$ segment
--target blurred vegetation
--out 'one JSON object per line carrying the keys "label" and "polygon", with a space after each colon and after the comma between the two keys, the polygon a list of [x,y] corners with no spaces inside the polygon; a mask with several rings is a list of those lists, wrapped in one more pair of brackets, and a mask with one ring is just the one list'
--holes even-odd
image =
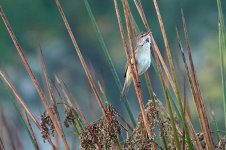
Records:
{"label": "blurred vegetation", "polygon": [[[93,100],[94,97],[77,56],[60,17],[55,6],[54,1],[39,0],[22,0],[18,1],[6,0],[0,0],[0,4],[4,9],[7,17],[19,41],[32,68],[39,80],[41,80],[39,60],[38,60],[36,51],[40,45],[43,51],[47,67],[52,79],[55,73],[63,78],[75,97],[81,104],[83,110],[87,110],[87,106],[92,109],[97,109],[89,105],[87,99]],[[220,64],[218,46],[218,14],[216,1],[212,0],[194,0],[186,1],[176,0],[170,1],[160,0],[158,1],[170,45],[172,50],[177,48],[175,28],[177,25],[181,29],[180,9],[183,8],[187,22],[190,43],[197,73],[204,99],[207,103],[207,108],[214,111],[216,115],[216,119],[221,129],[223,129],[223,116],[222,93],[220,77]],[[120,108],[120,94],[116,89],[112,88],[116,86],[112,79],[113,77],[107,67],[106,61],[101,52],[101,48],[96,36],[95,30],[92,25],[85,7],[83,0],[69,0],[62,2],[62,6],[71,26],[80,48],[90,68],[94,68],[97,79],[104,82],[107,94],[109,99],[114,106]],[[0,24],[0,67],[6,72],[18,91],[30,107],[34,108],[41,102],[37,100],[38,96],[17,54],[13,44],[1,19]],[[102,33],[117,71],[123,81],[124,66],[126,61],[116,19],[113,1],[99,1],[89,0],[89,2]],[[143,1],[142,2],[144,10],[150,26],[161,51],[165,51],[155,10],[152,1]],[[160,82],[155,80],[158,78],[150,75],[155,71],[150,67],[149,72],[155,93],[161,98],[163,97]],[[3,87],[0,87],[0,102],[8,105],[10,93]],[[135,97],[134,90],[131,88],[129,99],[136,115],[139,109]],[[143,25],[137,13],[134,13],[139,26]],[[148,96],[148,92],[144,90],[144,100],[147,101]],[[132,12],[136,12],[134,4],[130,4]],[[195,113],[194,105],[191,101],[191,112]],[[142,76],[141,87],[145,87],[144,81]],[[194,123],[198,125],[198,120],[194,118]],[[222,6],[226,5],[226,1],[222,1]],[[92,114],[87,114],[88,118],[92,118]],[[224,14],[226,14],[225,7],[223,7]],[[36,108],[37,115],[40,110]]]}

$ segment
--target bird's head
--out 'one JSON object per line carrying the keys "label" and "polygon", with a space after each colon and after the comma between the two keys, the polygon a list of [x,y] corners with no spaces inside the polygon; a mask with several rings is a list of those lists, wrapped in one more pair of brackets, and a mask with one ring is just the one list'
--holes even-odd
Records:
{"label": "bird's head", "polygon": [[142,46],[146,44],[150,44],[151,42],[150,31],[149,31],[145,33],[141,33],[138,37],[137,42],[137,46]]}

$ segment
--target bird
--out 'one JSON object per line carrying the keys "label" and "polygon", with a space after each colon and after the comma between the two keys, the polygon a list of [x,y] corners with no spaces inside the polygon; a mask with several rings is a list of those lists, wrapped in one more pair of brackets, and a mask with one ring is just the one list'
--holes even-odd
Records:
{"label": "bird", "polygon": [[[136,63],[137,67],[138,74],[139,76],[143,74],[143,73],[147,71],[151,64],[151,53],[150,49],[151,41],[150,32],[145,32],[147,33],[141,33],[138,37],[136,41],[136,48],[134,52],[135,54]],[[132,80],[132,76],[131,69],[128,65],[128,62],[125,67],[125,71],[124,78],[125,78],[124,85],[121,92],[121,99],[125,99],[126,96],[129,90],[130,85]],[[134,62],[132,56],[131,59],[131,63],[134,68]]]}

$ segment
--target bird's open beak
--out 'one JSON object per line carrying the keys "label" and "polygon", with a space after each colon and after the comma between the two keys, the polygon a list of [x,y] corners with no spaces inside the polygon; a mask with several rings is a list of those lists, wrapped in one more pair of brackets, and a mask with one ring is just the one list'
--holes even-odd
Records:
{"label": "bird's open beak", "polygon": [[146,37],[146,35],[150,35],[151,31],[150,30],[146,32],[145,35]]}

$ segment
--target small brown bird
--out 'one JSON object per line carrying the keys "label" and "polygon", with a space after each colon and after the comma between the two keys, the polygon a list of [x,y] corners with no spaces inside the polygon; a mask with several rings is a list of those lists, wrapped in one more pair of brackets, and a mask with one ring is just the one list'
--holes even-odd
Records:
{"label": "small brown bird", "polygon": [[[138,75],[142,75],[150,66],[151,62],[151,56],[150,45],[151,43],[150,32],[145,32],[147,33],[142,33],[137,39],[136,49],[135,50],[135,55],[136,63],[137,65]],[[121,99],[124,99],[126,96],[129,90],[130,85],[132,80],[132,75],[130,67],[129,68],[127,63],[126,65],[125,76],[125,80],[123,88],[121,94]],[[131,57],[131,63],[133,66],[134,62],[133,59]]]}

